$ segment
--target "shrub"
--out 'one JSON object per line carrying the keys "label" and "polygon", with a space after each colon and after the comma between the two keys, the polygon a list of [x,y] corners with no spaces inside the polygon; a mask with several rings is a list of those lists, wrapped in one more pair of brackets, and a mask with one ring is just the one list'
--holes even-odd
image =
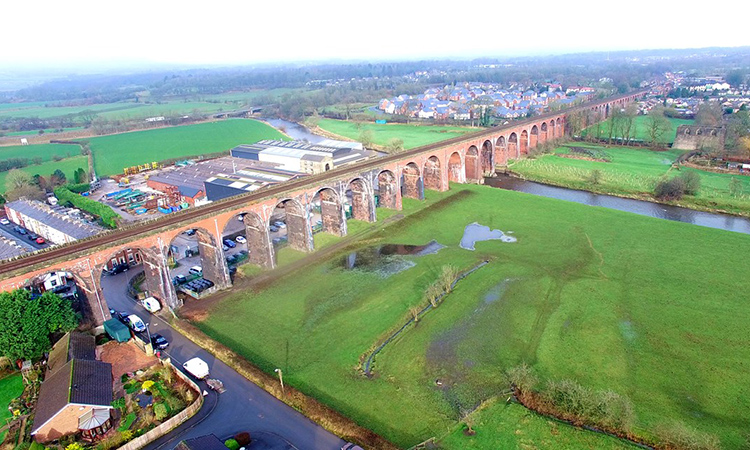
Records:
{"label": "shrub", "polygon": [[538,382],[538,378],[534,373],[532,368],[525,363],[524,363],[519,366],[512,368],[507,371],[506,376],[510,384],[511,384],[521,391],[527,392],[532,390]]}
{"label": "shrub", "polygon": [[37,442],[32,442],[29,448],[29,450],[45,450],[45,446]]}
{"label": "shrub", "polygon": [[248,446],[251,442],[251,437],[249,433],[247,432],[243,432],[239,433],[234,436],[234,440],[237,441],[238,445],[242,447]]}
{"label": "shrub", "polygon": [[593,170],[589,173],[588,180],[591,184],[596,185],[600,184],[602,179],[602,174],[601,170],[597,169]]}
{"label": "shrub", "polygon": [[75,442],[73,442],[65,447],[66,450],[84,450],[84,449],[79,443]]}
{"label": "shrub", "polygon": [[166,405],[163,403],[158,403],[153,406],[153,411],[156,419],[160,421],[163,421],[168,415],[168,411]]}
{"label": "shrub", "polygon": [[680,177],[675,177],[671,179],[662,179],[658,181],[654,190],[654,196],[659,199],[666,200],[678,200],[682,198],[685,192],[685,185],[684,180]]}
{"label": "shrub", "polygon": [[240,446],[236,440],[234,439],[229,439],[224,442],[225,446],[231,450],[239,450]]}
{"label": "shrub", "polygon": [[72,192],[80,194],[81,193],[86,192],[90,190],[90,184],[88,183],[78,183],[76,184],[68,184],[64,186],[64,187]]}
{"label": "shrub", "polygon": [[684,190],[685,194],[691,195],[695,195],[699,192],[701,185],[701,180],[700,176],[697,172],[693,171],[685,171],[679,176],[683,180],[684,186]]}
{"label": "shrub", "polygon": [[715,436],[695,430],[679,422],[674,422],[669,424],[659,426],[656,431],[662,443],[667,445],[670,448],[676,448],[688,450],[717,450],[721,448],[719,439]]}

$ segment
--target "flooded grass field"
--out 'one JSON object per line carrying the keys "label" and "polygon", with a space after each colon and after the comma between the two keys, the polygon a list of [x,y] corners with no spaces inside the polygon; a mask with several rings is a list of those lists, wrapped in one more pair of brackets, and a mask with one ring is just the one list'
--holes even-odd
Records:
{"label": "flooded grass field", "polygon": [[[693,429],[717,436],[725,448],[736,448],[744,442],[743,433],[750,428],[750,379],[743,365],[750,357],[750,335],[743,334],[748,310],[741,292],[750,292],[749,236],[487,187],[452,185],[449,193],[428,192],[425,203],[404,199],[404,218],[368,236],[367,241],[281,279],[259,292],[238,292],[217,305],[199,327],[269,373],[282,367],[286,381],[401,446],[407,448],[434,436],[447,448],[552,448],[550,439],[560,435],[560,448],[625,448],[627,444],[519,412],[519,405],[503,406],[509,387],[504,372],[526,361],[543,380],[571,379],[590,389],[609,390],[629,397],[635,406],[638,432],[649,433],[665,423],[680,422]],[[363,374],[363,360],[383,341],[428,303],[426,293],[448,265],[464,271],[488,260],[487,264],[461,282],[437,305],[380,352],[370,378]],[[460,247],[468,226],[491,240],[473,239],[473,251]],[[471,438],[458,432],[467,415],[475,418],[477,434]],[[496,238],[514,238],[512,245]]]}

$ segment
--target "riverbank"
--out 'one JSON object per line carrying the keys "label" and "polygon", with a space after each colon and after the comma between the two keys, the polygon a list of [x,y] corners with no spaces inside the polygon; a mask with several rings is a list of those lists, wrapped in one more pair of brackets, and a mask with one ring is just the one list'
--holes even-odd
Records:
{"label": "riverbank", "polygon": [[[679,150],[656,152],[646,149],[623,147],[610,147],[598,145],[575,143],[576,147],[582,147],[608,156],[609,162],[576,159],[564,156],[571,153],[569,146],[560,146],[552,153],[533,158],[517,160],[500,170],[523,179],[560,187],[645,201],[714,213],[750,217],[750,177],[705,171],[691,167],[675,164],[675,160],[684,152]],[[691,171],[699,175],[702,184],[697,195],[686,195],[680,200],[666,201],[655,198],[652,193],[656,183],[660,178],[676,176],[685,171]],[[740,187],[732,191],[731,182]]]}
{"label": "riverbank", "polygon": [[[745,258],[750,242],[744,235],[481,186],[452,184],[449,192],[426,191],[426,202],[404,199],[404,218],[389,225],[375,223],[373,235],[301,271],[293,272],[257,289],[231,292],[196,323],[201,330],[273,376],[274,368],[283,369],[284,381],[404,448],[453,430],[478,404],[507,392],[504,371],[526,361],[544,380],[572,379],[591,389],[610,390],[629,397],[635,406],[638,433],[675,421],[719,437],[725,447],[739,445],[745,425],[729,418],[750,416],[744,373],[738,363],[750,357],[748,339],[738,337],[744,305],[738,293],[750,289]],[[485,260],[491,263],[471,276],[471,283],[458,283],[447,300],[378,354],[372,379],[360,372],[361,356],[426,302],[425,293],[448,264],[463,272]],[[556,433],[530,418],[508,429],[511,436],[494,427],[491,415],[476,425],[477,434],[495,442],[511,441],[516,429],[533,445],[540,447]],[[459,247],[466,225],[475,222],[501,230],[518,240],[477,242],[473,251]],[[383,251],[385,244],[425,245],[432,239],[445,246],[434,253],[405,255]],[[569,448],[606,446],[575,439]],[[456,435],[447,448],[465,448]],[[237,339],[251,329],[253,339]]]}

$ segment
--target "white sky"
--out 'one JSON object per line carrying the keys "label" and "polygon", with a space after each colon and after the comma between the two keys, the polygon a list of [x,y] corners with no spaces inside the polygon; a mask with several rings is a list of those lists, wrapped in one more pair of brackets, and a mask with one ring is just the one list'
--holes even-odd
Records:
{"label": "white sky", "polygon": [[119,0],[6,0],[0,7],[0,69],[22,66],[66,66],[136,62],[178,64],[240,64],[256,62],[336,59],[381,60],[452,57],[505,56],[651,48],[679,48],[750,45],[750,33],[743,23],[750,14],[750,1],[740,0],[713,3],[667,0],[592,1],[588,0],[551,1],[451,0],[306,0],[211,0]]}

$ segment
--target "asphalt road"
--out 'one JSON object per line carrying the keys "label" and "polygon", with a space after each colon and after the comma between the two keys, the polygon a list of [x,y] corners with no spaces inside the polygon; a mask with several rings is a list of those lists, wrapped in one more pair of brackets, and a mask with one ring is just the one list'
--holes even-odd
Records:
{"label": "asphalt road", "polygon": [[345,442],[313,422],[292,408],[275,398],[179,333],[158,317],[150,314],[126,294],[127,281],[142,269],[137,266],[126,272],[113,276],[103,276],[102,281],[104,296],[110,308],[136,314],[148,324],[151,334],[157,333],[163,335],[171,343],[165,352],[177,367],[181,367],[182,363],[193,357],[198,356],[208,363],[211,377],[222,381],[227,391],[222,394],[216,394],[207,387],[205,381],[196,381],[199,386],[209,392],[201,411],[187,422],[163,438],[146,447],[151,450],[171,450],[180,440],[213,433],[222,440],[240,431],[248,431],[254,439],[248,449],[255,450],[269,449],[338,450]]}
{"label": "asphalt road", "polygon": [[36,241],[28,239],[28,237],[32,232],[27,229],[27,234],[21,234],[15,231],[16,224],[11,222],[10,224],[6,225],[0,224],[0,227],[7,233],[12,236],[17,240],[23,242],[27,244],[35,249],[43,249],[49,247],[49,243],[41,244],[37,244]]}

